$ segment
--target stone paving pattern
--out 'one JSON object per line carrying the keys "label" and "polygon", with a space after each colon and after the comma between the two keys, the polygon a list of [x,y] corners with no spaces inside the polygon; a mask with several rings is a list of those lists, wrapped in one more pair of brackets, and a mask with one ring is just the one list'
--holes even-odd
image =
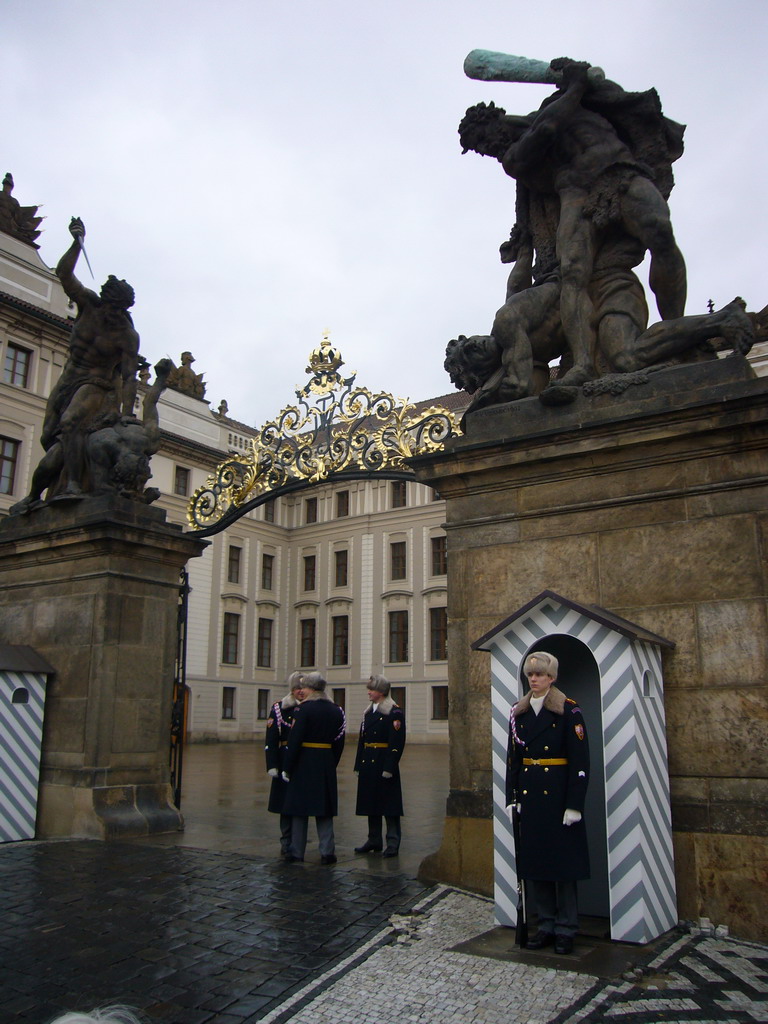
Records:
{"label": "stone paving pattern", "polygon": [[596,977],[587,957],[556,958],[551,954],[519,954],[507,929],[494,929],[492,901],[442,886],[428,888],[414,879],[420,859],[439,845],[447,775],[446,749],[411,747],[402,762],[407,812],[401,858],[355,857],[351,847],[363,837],[353,811],[354,778],[346,751],[342,764],[336,866],[321,868],[313,835],[305,865],[286,865],[277,860],[277,820],[265,810],[268,785],[259,744],[226,744],[190,748],[184,802],[186,832],[106,844],[90,840],[0,844],[0,1024],[45,1024],[64,1010],[84,1010],[118,1001],[140,1008],[149,1024],[435,1024],[656,1024],[668,1020],[693,1024],[749,1024],[768,1021],[768,947],[729,939],[670,933],[650,951],[631,947],[636,970],[630,981],[620,977],[628,947],[613,945],[621,969]]}
{"label": "stone paving pattern", "polygon": [[[339,979],[320,979],[313,999],[302,993],[289,1005],[263,1019],[266,1024],[380,1024],[402,1024],[406,1022],[445,1022],[449,1024],[509,1024],[516,1021],[543,1024],[593,988],[595,979],[586,975],[452,952],[450,947],[494,926],[492,902],[467,893],[442,889],[416,908],[416,913],[394,920],[390,943],[371,950],[367,958]],[[510,931],[510,947],[515,941]]]}
{"label": "stone paving pattern", "polygon": [[593,1024],[603,1021],[614,1021],[618,1024],[655,1024],[662,1021],[684,1021],[693,1024],[749,1024],[768,1021],[768,947],[729,938],[720,939],[704,936],[681,935],[674,938],[663,952],[647,966],[644,979],[638,984],[600,985],[585,999],[554,1020],[552,1024]]}
{"label": "stone paving pattern", "polygon": [[[638,982],[609,983],[571,970],[483,958],[456,952],[450,948],[493,926],[493,903],[471,894],[440,887],[409,914],[392,921],[388,945],[381,941],[312,984],[263,1019],[263,1024],[462,1024],[597,1024],[603,1020],[622,1024],[658,1024],[664,1020],[692,1024],[749,1024],[768,1021],[768,948],[730,939],[697,938],[674,931],[666,940],[663,950],[638,971]],[[510,957],[516,957],[510,932]]]}

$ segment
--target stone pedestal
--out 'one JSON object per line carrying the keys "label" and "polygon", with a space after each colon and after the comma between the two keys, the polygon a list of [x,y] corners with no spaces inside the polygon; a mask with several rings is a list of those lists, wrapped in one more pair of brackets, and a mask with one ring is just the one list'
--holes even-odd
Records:
{"label": "stone pedestal", "polygon": [[[685,918],[707,917],[743,937],[766,940],[768,924],[762,911],[768,866],[768,744],[764,741],[768,707],[768,510],[768,379],[756,379],[744,358],[730,358],[651,373],[647,382],[618,394],[581,395],[573,405],[549,409],[533,398],[469,415],[466,434],[439,455],[413,460],[420,480],[436,488],[447,503],[451,781],[443,846],[422,868],[422,875],[492,892],[490,656],[470,650],[470,644],[543,590],[550,589],[585,604],[597,604],[677,643],[674,651],[664,656],[665,698],[679,914]],[[560,686],[568,692],[567,665],[562,665]]]}
{"label": "stone pedestal", "polygon": [[0,532],[0,642],[29,644],[50,661],[57,673],[48,685],[36,837],[126,837],[175,830],[183,823],[179,812],[173,805],[169,783],[170,716],[176,646],[179,575],[189,558],[200,554],[207,543],[184,535],[180,528],[168,525],[162,510],[112,497],[55,503],[26,515],[4,520]]}

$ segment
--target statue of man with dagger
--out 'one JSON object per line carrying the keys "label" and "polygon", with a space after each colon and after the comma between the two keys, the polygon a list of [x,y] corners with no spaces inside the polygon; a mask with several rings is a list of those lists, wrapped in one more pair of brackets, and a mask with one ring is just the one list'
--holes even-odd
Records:
{"label": "statue of man with dagger", "polygon": [[56,272],[66,293],[78,308],[69,343],[69,355],[62,374],[49,397],[40,441],[46,453],[34,473],[30,494],[11,511],[22,512],[39,501],[43,490],[48,489],[47,497],[79,497],[92,489],[87,452],[88,435],[123,419],[133,419],[137,385],[139,341],[129,310],[136,298],[129,283],[110,275],[99,294],[83,285],[73,273],[79,256],[84,250],[85,227],[79,218],[72,218],[69,227],[73,242],[56,267]]}

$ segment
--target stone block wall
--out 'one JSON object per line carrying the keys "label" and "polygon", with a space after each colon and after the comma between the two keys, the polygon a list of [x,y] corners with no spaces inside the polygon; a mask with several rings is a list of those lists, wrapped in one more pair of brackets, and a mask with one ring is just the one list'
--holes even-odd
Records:
{"label": "stone block wall", "polygon": [[[446,843],[429,865],[428,875],[492,891],[492,851],[462,845],[466,818],[487,819],[490,813],[490,656],[469,650],[471,643],[546,588],[577,602],[601,606],[677,643],[663,659],[679,914],[686,919],[707,916],[745,938],[768,938],[762,907],[768,875],[768,744],[765,739],[768,719],[768,570],[766,559],[768,516],[768,381],[754,379],[744,359],[731,358],[661,372],[623,395],[580,396],[572,406],[548,409],[534,398],[470,415],[466,434],[446,453],[416,462],[420,478],[436,488],[447,501],[449,560],[449,681],[451,700],[451,789],[447,810]],[[567,666],[563,666],[562,684],[567,693]]]}
{"label": "stone block wall", "polygon": [[146,834],[178,828],[182,818],[172,803],[169,782],[170,717],[177,631],[179,574],[189,558],[200,553],[206,544],[165,524],[165,512],[111,497],[55,505],[4,521],[0,530],[0,642],[28,644],[42,654],[56,670],[47,688],[36,835],[40,838],[64,836],[108,837]]}

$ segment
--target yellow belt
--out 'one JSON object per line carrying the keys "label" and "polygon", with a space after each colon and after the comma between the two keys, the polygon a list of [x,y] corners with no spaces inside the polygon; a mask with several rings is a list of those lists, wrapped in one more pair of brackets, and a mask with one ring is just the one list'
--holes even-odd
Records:
{"label": "yellow belt", "polygon": [[385,749],[389,747],[388,743],[364,743],[364,747],[367,748]]}
{"label": "yellow belt", "polygon": [[523,765],[541,765],[545,766],[562,765],[568,765],[568,759],[564,758],[536,759],[523,758]]}
{"label": "yellow belt", "polygon": [[333,744],[329,743],[321,743],[303,742],[301,746],[305,748],[324,749],[331,749]]}

